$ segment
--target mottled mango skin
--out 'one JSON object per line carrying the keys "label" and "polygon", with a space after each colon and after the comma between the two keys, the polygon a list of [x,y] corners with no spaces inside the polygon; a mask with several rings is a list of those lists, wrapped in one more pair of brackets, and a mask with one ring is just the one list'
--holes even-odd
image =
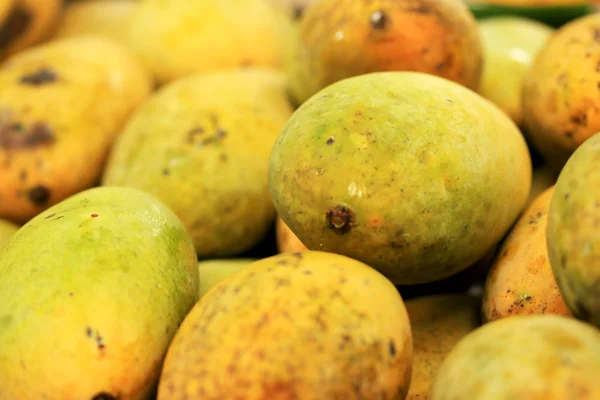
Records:
{"label": "mottled mango skin", "polygon": [[283,75],[275,70],[259,69],[247,69],[192,75],[165,86],[136,110],[114,147],[106,168],[103,180],[104,185],[134,187],[148,192],[160,199],[180,217],[193,237],[198,255],[202,258],[225,257],[235,256],[249,249],[261,240],[275,221],[275,211],[268,191],[268,164],[273,143],[291,115],[293,110],[287,99]]}
{"label": "mottled mango skin", "polygon": [[600,160],[600,134],[596,134],[581,145],[569,159],[558,178],[550,205],[547,232],[549,255],[553,273],[566,302],[576,317],[600,327],[600,171],[598,167]]}
{"label": "mottled mango skin", "polygon": [[547,314],[543,315],[523,315],[503,319],[484,325],[470,333],[459,342],[445,359],[431,388],[428,400],[454,400],[477,399],[496,400],[517,399],[540,400],[562,400],[566,399],[593,400],[600,398],[600,387],[597,382],[600,371],[600,331],[585,323],[568,317]]}
{"label": "mottled mango skin", "polygon": [[182,224],[170,210],[147,194],[126,188],[94,188],[80,193],[58,204],[31,220],[13,236],[0,252],[0,399],[37,399],[60,400],[105,399],[134,400],[145,399],[158,379],[163,358],[179,324],[195,303],[198,289],[197,263],[191,239]]}
{"label": "mottled mango skin", "polygon": [[4,243],[5,243],[18,231],[19,227],[18,225],[14,224],[10,221],[0,220],[0,249]]}
{"label": "mottled mango skin", "polygon": [[207,399],[284,400],[299,399],[392,400],[405,398],[411,376],[412,356],[412,339],[409,320],[402,298],[391,283],[373,269],[359,262],[340,255],[312,251],[281,254],[255,262],[216,286],[200,300],[181,325],[169,349],[160,380],[158,400],[179,400],[200,396]]}
{"label": "mottled mango skin", "polygon": [[540,51],[524,80],[523,95],[523,111],[525,128],[532,144],[555,170],[559,171],[576,148],[591,136],[600,130],[600,51],[600,14],[595,13],[588,16],[578,18],[565,25],[554,33]]}
{"label": "mottled mango skin", "polygon": [[206,260],[198,262],[199,289],[198,294],[199,299],[203,297],[211,289],[224,279],[240,270],[253,262],[258,261],[255,259],[240,258],[238,259],[222,259]]}
{"label": "mottled mango skin", "polygon": [[3,5],[0,6],[0,61],[4,59],[42,41],[46,38],[55,25],[62,10],[63,0],[2,0]]}
{"label": "mottled mango skin", "polygon": [[206,0],[200,1],[178,0],[139,0],[132,16],[129,31],[129,43],[145,64],[154,74],[159,82],[164,83],[193,73],[206,72],[239,67],[251,66],[273,68],[280,68],[282,64],[282,48],[278,15],[266,0]]}
{"label": "mottled mango skin", "polygon": [[276,232],[277,248],[280,253],[305,251],[308,250],[306,247],[291,230],[285,223],[281,218],[277,218],[276,223]]}
{"label": "mottled mango skin", "polygon": [[330,86],[311,98],[296,111],[275,143],[270,162],[269,182],[272,197],[279,215],[308,248],[343,254],[375,267],[396,284],[418,284],[442,279],[458,273],[482,258],[504,235],[523,208],[531,186],[531,160],[523,137],[510,118],[485,99],[461,85],[429,74],[406,71],[368,74],[347,79]]}
{"label": "mottled mango skin", "polygon": [[371,72],[404,70],[426,72],[452,80],[473,89],[477,89],[482,71],[482,49],[478,27],[473,16],[461,0],[320,0],[306,8],[296,27],[287,38],[286,68],[288,72],[290,89],[295,101],[300,104],[323,88],[342,79]]}
{"label": "mottled mango skin", "polygon": [[520,314],[554,314],[570,316],[571,312],[565,303],[554,277],[548,256],[546,233],[548,214],[551,199],[554,192],[554,186],[545,191],[532,203],[512,229],[502,245],[487,277],[482,308],[484,321],[488,322]]}
{"label": "mottled mango skin", "polygon": [[131,112],[151,90],[150,75],[121,47],[107,39],[84,37],[59,40],[24,51],[10,58],[0,69],[0,174],[2,181],[0,188],[0,216],[22,224],[49,207],[72,195],[97,184],[111,145]]}
{"label": "mottled mango skin", "polygon": [[470,332],[480,326],[479,313],[481,300],[477,297],[460,294],[453,295],[437,295],[423,297],[407,301],[406,306],[411,324],[413,340],[413,368],[410,389],[406,400],[426,400],[431,385],[434,380],[438,370],[446,356],[461,339]]}

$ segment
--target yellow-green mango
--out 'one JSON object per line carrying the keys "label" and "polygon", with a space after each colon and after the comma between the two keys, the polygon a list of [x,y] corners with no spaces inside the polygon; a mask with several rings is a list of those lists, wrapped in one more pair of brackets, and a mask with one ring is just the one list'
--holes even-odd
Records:
{"label": "yellow-green mango", "polygon": [[372,73],[342,80],[322,90],[297,109],[275,142],[270,161],[269,182],[272,198],[279,215],[307,248],[343,254],[376,268],[396,284],[404,285],[431,282],[457,274],[485,256],[505,234],[524,207],[531,186],[531,160],[524,138],[512,120],[488,100],[459,84],[430,74],[403,71]]}
{"label": "yellow-green mango", "polygon": [[198,280],[197,263],[191,239],[180,221],[168,208],[147,194],[128,188],[101,188],[81,192],[52,207],[30,221],[16,233],[0,252],[0,383],[2,399],[37,399],[60,400],[103,399],[136,400],[145,399],[157,380],[167,348],[180,323],[197,300]]}
{"label": "yellow-green mango", "polygon": [[315,251],[281,254],[254,262],[220,283],[201,299],[184,320],[168,350],[158,389],[158,400],[179,400],[193,398],[262,400],[267,399],[404,399],[410,382],[412,362],[412,340],[410,324],[403,300],[391,282],[376,271],[362,263],[340,255]]}
{"label": "yellow-green mango", "polygon": [[454,348],[446,358],[438,372],[428,396],[428,400],[469,400],[473,399],[498,400],[514,399],[541,400],[594,400],[600,398],[600,386],[597,381],[600,374],[600,331],[587,324],[572,318],[548,314],[538,314],[501,319],[484,325],[465,336]]}
{"label": "yellow-green mango", "polygon": [[166,85],[137,109],[114,146],[106,168],[103,180],[104,185],[136,187],[152,194],[169,206],[182,220],[193,237],[198,255],[202,258],[227,257],[235,256],[249,249],[261,240],[275,221],[275,213],[268,189],[268,162],[273,143],[293,112],[285,93],[285,79],[279,71],[263,69],[246,69],[192,75]]}
{"label": "yellow-green mango", "polygon": [[199,299],[203,297],[206,293],[221,281],[245,267],[251,263],[258,260],[254,259],[239,258],[241,259],[225,259],[203,260],[198,263],[199,288],[198,295]]}
{"label": "yellow-green mango", "polygon": [[10,221],[0,220],[0,248],[6,242],[18,231],[19,227],[18,225],[14,224]]}
{"label": "yellow-green mango", "polygon": [[23,51],[8,59],[0,68],[0,217],[23,224],[42,211],[74,194],[97,185],[110,148],[131,112],[151,90],[150,76],[125,48],[105,38],[82,37],[61,39]]}
{"label": "yellow-green mango", "polygon": [[578,318],[589,322],[600,328],[600,168],[600,133],[597,133],[584,142],[571,156],[559,175],[551,201],[548,219],[547,239],[550,262],[560,290],[568,306]]}
{"label": "yellow-green mango", "polygon": [[159,81],[163,83],[197,72],[207,72],[235,67],[252,66],[279,68],[282,63],[279,17],[267,0],[205,0],[201,1],[179,0],[139,0],[131,18],[128,38],[132,47]]}
{"label": "yellow-green mango", "polygon": [[406,301],[406,307],[411,324],[413,343],[413,368],[411,382],[407,400],[427,400],[427,394],[440,366],[447,355],[462,338],[470,332],[480,326],[480,310],[481,298],[462,294],[452,294],[450,295],[435,295],[422,297]]}

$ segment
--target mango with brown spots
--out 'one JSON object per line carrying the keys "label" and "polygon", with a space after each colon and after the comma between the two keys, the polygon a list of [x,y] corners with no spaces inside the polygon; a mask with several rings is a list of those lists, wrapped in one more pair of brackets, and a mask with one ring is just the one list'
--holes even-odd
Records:
{"label": "mango with brown spots", "polygon": [[273,143],[293,112],[285,91],[285,77],[277,70],[252,68],[191,75],[164,86],[137,109],[114,146],[103,176],[103,185],[133,187],[149,192],[167,204],[182,220],[193,237],[197,253],[202,259],[236,256],[251,248],[263,239],[275,221],[275,210],[269,195],[268,182],[268,164]]}
{"label": "mango with brown spots", "polygon": [[537,198],[520,218],[507,237],[500,249],[486,280],[483,303],[483,318],[487,322],[520,314],[555,314],[570,316],[571,312],[565,303],[554,277],[548,256],[546,233],[549,206],[554,192],[554,186],[545,191]]}
{"label": "mango with brown spots", "polygon": [[413,341],[413,369],[411,383],[407,400],[426,400],[431,385],[444,359],[457,343],[468,333],[480,326],[480,298],[463,294],[435,295],[417,298],[405,302],[411,324]]}
{"label": "mango with brown spots", "polygon": [[278,217],[276,223],[276,232],[277,248],[280,253],[305,251],[308,250],[306,247],[298,238],[282,219]]}
{"label": "mango with brown spots", "polygon": [[600,327],[600,168],[600,133],[597,133],[581,145],[569,159],[558,178],[550,206],[547,231],[549,255],[553,272],[565,300],[576,317]]}
{"label": "mango with brown spots", "polygon": [[600,13],[594,13],[569,22],[554,33],[540,51],[524,79],[523,98],[523,113],[526,132],[532,144],[556,171],[560,170],[574,150],[591,136],[600,130]]}
{"label": "mango with brown spots", "polygon": [[477,88],[481,77],[483,61],[482,48],[478,27],[472,14],[462,0],[382,0],[378,1],[356,0],[320,0],[307,7],[297,25],[287,36],[286,68],[288,72],[291,94],[299,105],[321,89],[342,79],[371,72],[403,70],[425,72],[449,79],[473,89]]}
{"label": "mango with brown spots", "polygon": [[6,242],[18,231],[19,227],[19,226],[9,221],[4,220],[0,220],[0,248]]}
{"label": "mango with brown spots", "polygon": [[97,184],[111,145],[131,112],[151,90],[150,76],[126,50],[107,39],[86,37],[57,40],[22,52],[10,58],[0,67],[0,174],[2,181],[0,188],[0,217],[23,223],[47,208],[74,194]]}
{"label": "mango with brown spots", "polygon": [[46,38],[54,27],[62,10],[62,0],[2,0],[0,6],[0,60],[4,60],[5,58],[31,46],[37,44]]}
{"label": "mango with brown spots", "polygon": [[411,285],[436,281],[455,275],[482,259],[505,235],[524,207],[531,186],[531,159],[523,136],[511,119],[488,100],[459,84],[430,74],[403,71],[373,73],[345,79],[322,90],[297,109],[276,140],[270,159],[269,184],[272,198],[279,215],[307,248],[342,254],[361,261],[377,269],[397,285]]}
{"label": "mango with brown spots", "polygon": [[463,400],[470,399],[500,400],[513,399],[544,400],[595,400],[600,398],[600,386],[597,381],[600,374],[600,331],[584,322],[558,315],[522,315],[495,321],[478,328],[463,338],[444,360],[430,391],[428,400]]}
{"label": "mango with brown spots", "polygon": [[340,255],[312,251],[281,254],[255,262],[220,283],[199,301],[181,325],[169,349],[161,375],[158,392],[158,400],[177,400],[193,398],[262,400],[289,399],[315,400],[332,399],[394,400],[405,398],[411,378],[412,356],[412,340],[410,324],[403,300],[391,282],[367,265]]}

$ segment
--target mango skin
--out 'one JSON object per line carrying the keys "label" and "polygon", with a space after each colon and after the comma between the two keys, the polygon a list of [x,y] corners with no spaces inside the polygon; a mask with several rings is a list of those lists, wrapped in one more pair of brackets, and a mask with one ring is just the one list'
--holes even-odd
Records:
{"label": "mango skin", "polygon": [[216,285],[224,279],[240,270],[253,262],[258,261],[255,259],[251,259],[242,258],[238,259],[222,259],[206,260],[198,262],[198,272],[199,280],[198,299],[202,298],[207,293]]}
{"label": "mango skin", "polygon": [[127,188],[94,188],[73,196],[34,218],[16,233],[0,253],[0,399],[54,399],[67,400],[100,398],[145,399],[158,379],[163,358],[179,324],[196,301],[198,287],[197,262],[190,237],[177,217],[160,202],[146,194]]}
{"label": "mango skin", "polygon": [[199,258],[234,257],[249,249],[263,238],[275,220],[275,211],[268,191],[268,165],[272,145],[292,113],[284,88],[284,77],[279,71],[265,69],[247,69],[192,75],[165,86],[137,109],[114,146],[103,176],[103,185],[134,187],[148,192],[160,199],[180,217],[193,238]]}
{"label": "mango skin", "polygon": [[282,64],[282,56],[279,21],[277,14],[266,0],[206,0],[200,1],[178,0],[139,0],[131,19],[128,42],[161,84],[191,74],[248,66],[273,68],[278,69]]}
{"label": "mango skin", "polygon": [[597,68],[597,61],[600,56],[600,41],[598,33],[600,29],[600,14],[595,13],[571,21],[555,32],[540,51],[524,80],[523,101],[524,124],[530,142],[556,171],[560,171],[572,153],[587,139],[600,130],[600,94],[597,83],[600,79],[600,68]]}
{"label": "mango skin", "polygon": [[297,25],[287,36],[286,70],[290,78],[290,90],[297,103],[301,104],[324,87],[343,79],[372,72],[404,70],[429,73],[455,81],[472,89],[477,89],[481,77],[483,60],[481,40],[475,18],[461,0],[381,0],[376,2],[364,0],[320,0],[307,7]]}
{"label": "mango skin", "polygon": [[203,398],[229,399],[350,399],[404,399],[410,382],[412,359],[412,340],[409,320],[401,297],[392,284],[379,273],[360,262],[338,255],[312,251],[281,254],[255,262],[219,284],[203,297],[185,319],[169,349],[159,383],[158,400],[177,400],[197,396],[199,392]]}
{"label": "mango skin", "polygon": [[285,223],[282,219],[278,217],[276,221],[276,234],[277,248],[280,253],[291,252],[307,251],[307,248],[298,238]]}
{"label": "mango skin", "polygon": [[430,282],[454,275],[481,259],[503,237],[524,206],[531,184],[531,161],[525,141],[515,124],[493,104],[463,86],[432,75],[407,71],[369,74],[346,79],[324,89],[296,110],[274,145],[270,161],[269,182],[272,197],[278,214],[308,248],[346,255],[375,267],[396,284],[407,285]]}
{"label": "mango skin", "polygon": [[479,312],[481,300],[477,297],[461,294],[452,295],[437,295],[421,297],[407,301],[406,306],[411,323],[413,340],[413,367],[412,378],[407,400],[426,400],[429,389],[445,357],[464,336],[480,326]]}
{"label": "mango skin", "polygon": [[555,280],[549,260],[546,235],[548,214],[551,199],[554,192],[553,186],[542,193],[525,212],[516,223],[500,248],[486,281],[482,308],[484,321],[488,322],[521,314],[555,314],[567,316],[572,315],[564,300]]}
{"label": "mango skin", "polygon": [[527,399],[561,400],[566,399],[591,400],[600,398],[600,387],[597,380],[600,373],[600,331],[589,325],[571,318],[549,314],[539,315],[523,315],[502,319],[482,326],[464,337],[454,348],[444,361],[429,393],[429,400],[484,399],[488,400]]}
{"label": "mango skin", "polygon": [[3,244],[9,240],[18,230],[19,226],[10,222],[11,221],[0,220],[0,248],[1,248]]}
{"label": "mango skin", "polygon": [[2,181],[0,188],[0,217],[23,224],[42,211],[74,194],[97,185],[110,148],[124,123],[134,108],[151,90],[150,76],[126,50],[107,39],[84,37],[59,40],[24,51],[8,59],[0,69],[0,174]]}
{"label": "mango skin", "polygon": [[54,27],[61,12],[63,4],[62,0],[2,0],[6,5],[0,6],[0,61],[23,50],[41,42],[46,38]]}
{"label": "mango skin", "polygon": [[552,168],[546,165],[541,165],[543,166],[534,167],[533,171],[531,188],[527,202],[527,208],[545,191],[551,187],[555,185],[558,175]]}
{"label": "mango skin", "polygon": [[600,160],[600,134],[596,134],[580,146],[569,159],[558,178],[550,206],[547,231],[549,255],[553,273],[566,302],[576,317],[600,327],[600,251],[600,172],[597,167]]}

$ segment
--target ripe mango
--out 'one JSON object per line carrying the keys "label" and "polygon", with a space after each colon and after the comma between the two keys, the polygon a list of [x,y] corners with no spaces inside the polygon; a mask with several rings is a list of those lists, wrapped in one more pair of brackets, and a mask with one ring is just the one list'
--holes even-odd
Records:
{"label": "ripe mango", "polygon": [[268,164],[272,145],[293,111],[286,97],[283,75],[277,71],[264,69],[247,69],[192,75],[165,86],[138,108],[117,141],[107,164],[103,180],[104,185],[134,187],[148,192],[160,199],[180,217],[193,237],[198,255],[202,258],[227,257],[235,256],[249,249],[261,240],[275,221],[275,211],[268,191]]}
{"label": "ripe mango", "polygon": [[132,47],[159,81],[163,83],[197,72],[212,72],[217,70],[249,66],[275,68],[280,68],[282,61],[279,17],[267,0],[205,0],[201,1],[179,0],[139,0],[132,16],[129,31],[129,40]]}
{"label": "ripe mango", "polygon": [[571,318],[549,314],[539,315],[523,315],[503,319],[484,325],[470,333],[459,342],[445,359],[432,386],[428,400],[480,399],[491,400],[520,399],[561,400],[567,399],[592,400],[600,398],[600,387],[597,382],[600,371],[600,331],[589,325]]}
{"label": "ripe mango", "polygon": [[306,247],[291,230],[285,223],[281,218],[277,218],[276,227],[276,234],[277,248],[280,253],[304,251],[308,250]]}
{"label": "ripe mango", "polygon": [[16,233],[0,251],[0,399],[37,399],[60,400],[105,399],[134,400],[145,399],[158,378],[163,358],[179,324],[196,301],[198,286],[197,263],[191,239],[182,224],[168,208],[147,194],[129,188],[94,188],[76,194],[35,217]]}
{"label": "ripe mango", "polygon": [[11,221],[0,220],[0,248],[1,248],[3,244],[9,240],[18,230],[19,226],[10,222]]}
{"label": "ripe mango", "polygon": [[460,272],[484,257],[506,233],[523,208],[531,186],[531,161],[523,136],[510,118],[486,99],[459,84],[430,74],[403,71],[374,73],[346,79],[325,88],[297,109],[275,142],[270,161],[269,182],[272,199],[280,217],[309,249],[343,254],[376,268],[396,284],[410,285],[440,280]]}
{"label": "ripe mango", "polygon": [[62,9],[62,0],[2,0],[0,6],[0,60],[3,60],[7,57],[23,50],[42,41],[54,27]]}
{"label": "ripe mango", "polygon": [[523,96],[523,106],[524,124],[531,143],[556,171],[560,171],[571,154],[587,139],[600,130],[600,91],[597,86],[600,79],[600,69],[597,64],[600,57],[600,13],[593,14],[576,19],[558,29],[545,44],[539,53],[524,79]]}
{"label": "ripe mango", "polygon": [[558,175],[552,168],[547,165],[542,165],[537,167],[534,167],[532,177],[532,183],[531,188],[527,202],[527,208],[545,191],[551,187],[555,185],[556,181]]}
{"label": "ripe mango", "polygon": [[500,248],[486,281],[483,300],[483,319],[487,322],[520,314],[536,314],[549,313],[570,316],[571,314],[556,283],[549,260],[546,235],[548,214],[551,199],[554,192],[553,186],[542,193],[529,207],[516,223]]}
{"label": "ripe mango", "polygon": [[406,306],[411,324],[413,341],[413,369],[411,383],[407,400],[425,400],[438,370],[446,356],[465,335],[480,326],[480,308],[481,300],[477,297],[461,294],[439,295],[421,297],[407,301]]}
{"label": "ripe mango", "polygon": [[150,76],[130,55],[126,50],[107,39],[83,37],[58,40],[22,52],[10,58],[0,67],[0,174],[2,181],[0,188],[0,217],[23,223],[49,207],[74,194],[97,184],[110,147],[130,113],[151,90]]}
{"label": "ripe mango", "polygon": [[549,211],[547,233],[549,256],[553,272],[566,303],[577,317],[600,327],[600,171],[598,167],[600,160],[600,134],[595,134],[581,145],[568,160],[558,178]]}
{"label": "ripe mango", "polygon": [[478,27],[472,14],[462,0],[319,0],[306,8],[302,17],[285,37],[287,50],[285,60],[286,70],[289,76],[290,91],[296,103],[301,104],[324,87],[343,79],[372,72],[401,70],[425,72],[452,80],[475,90],[478,86],[482,71],[482,47]]}
{"label": "ripe mango", "polygon": [[256,260],[252,259],[241,258],[239,259],[225,259],[205,260],[198,263],[199,288],[198,295],[199,299],[203,297],[209,290],[223,280]]}
{"label": "ripe mango", "polygon": [[246,400],[279,399],[405,399],[411,375],[412,355],[412,340],[409,321],[402,298],[392,284],[380,274],[362,263],[343,256],[321,252],[302,252],[281,254],[257,261],[221,282],[202,298],[184,320],[169,349],[159,383],[158,400],[176,400],[194,398],[229,399],[242,398]]}

